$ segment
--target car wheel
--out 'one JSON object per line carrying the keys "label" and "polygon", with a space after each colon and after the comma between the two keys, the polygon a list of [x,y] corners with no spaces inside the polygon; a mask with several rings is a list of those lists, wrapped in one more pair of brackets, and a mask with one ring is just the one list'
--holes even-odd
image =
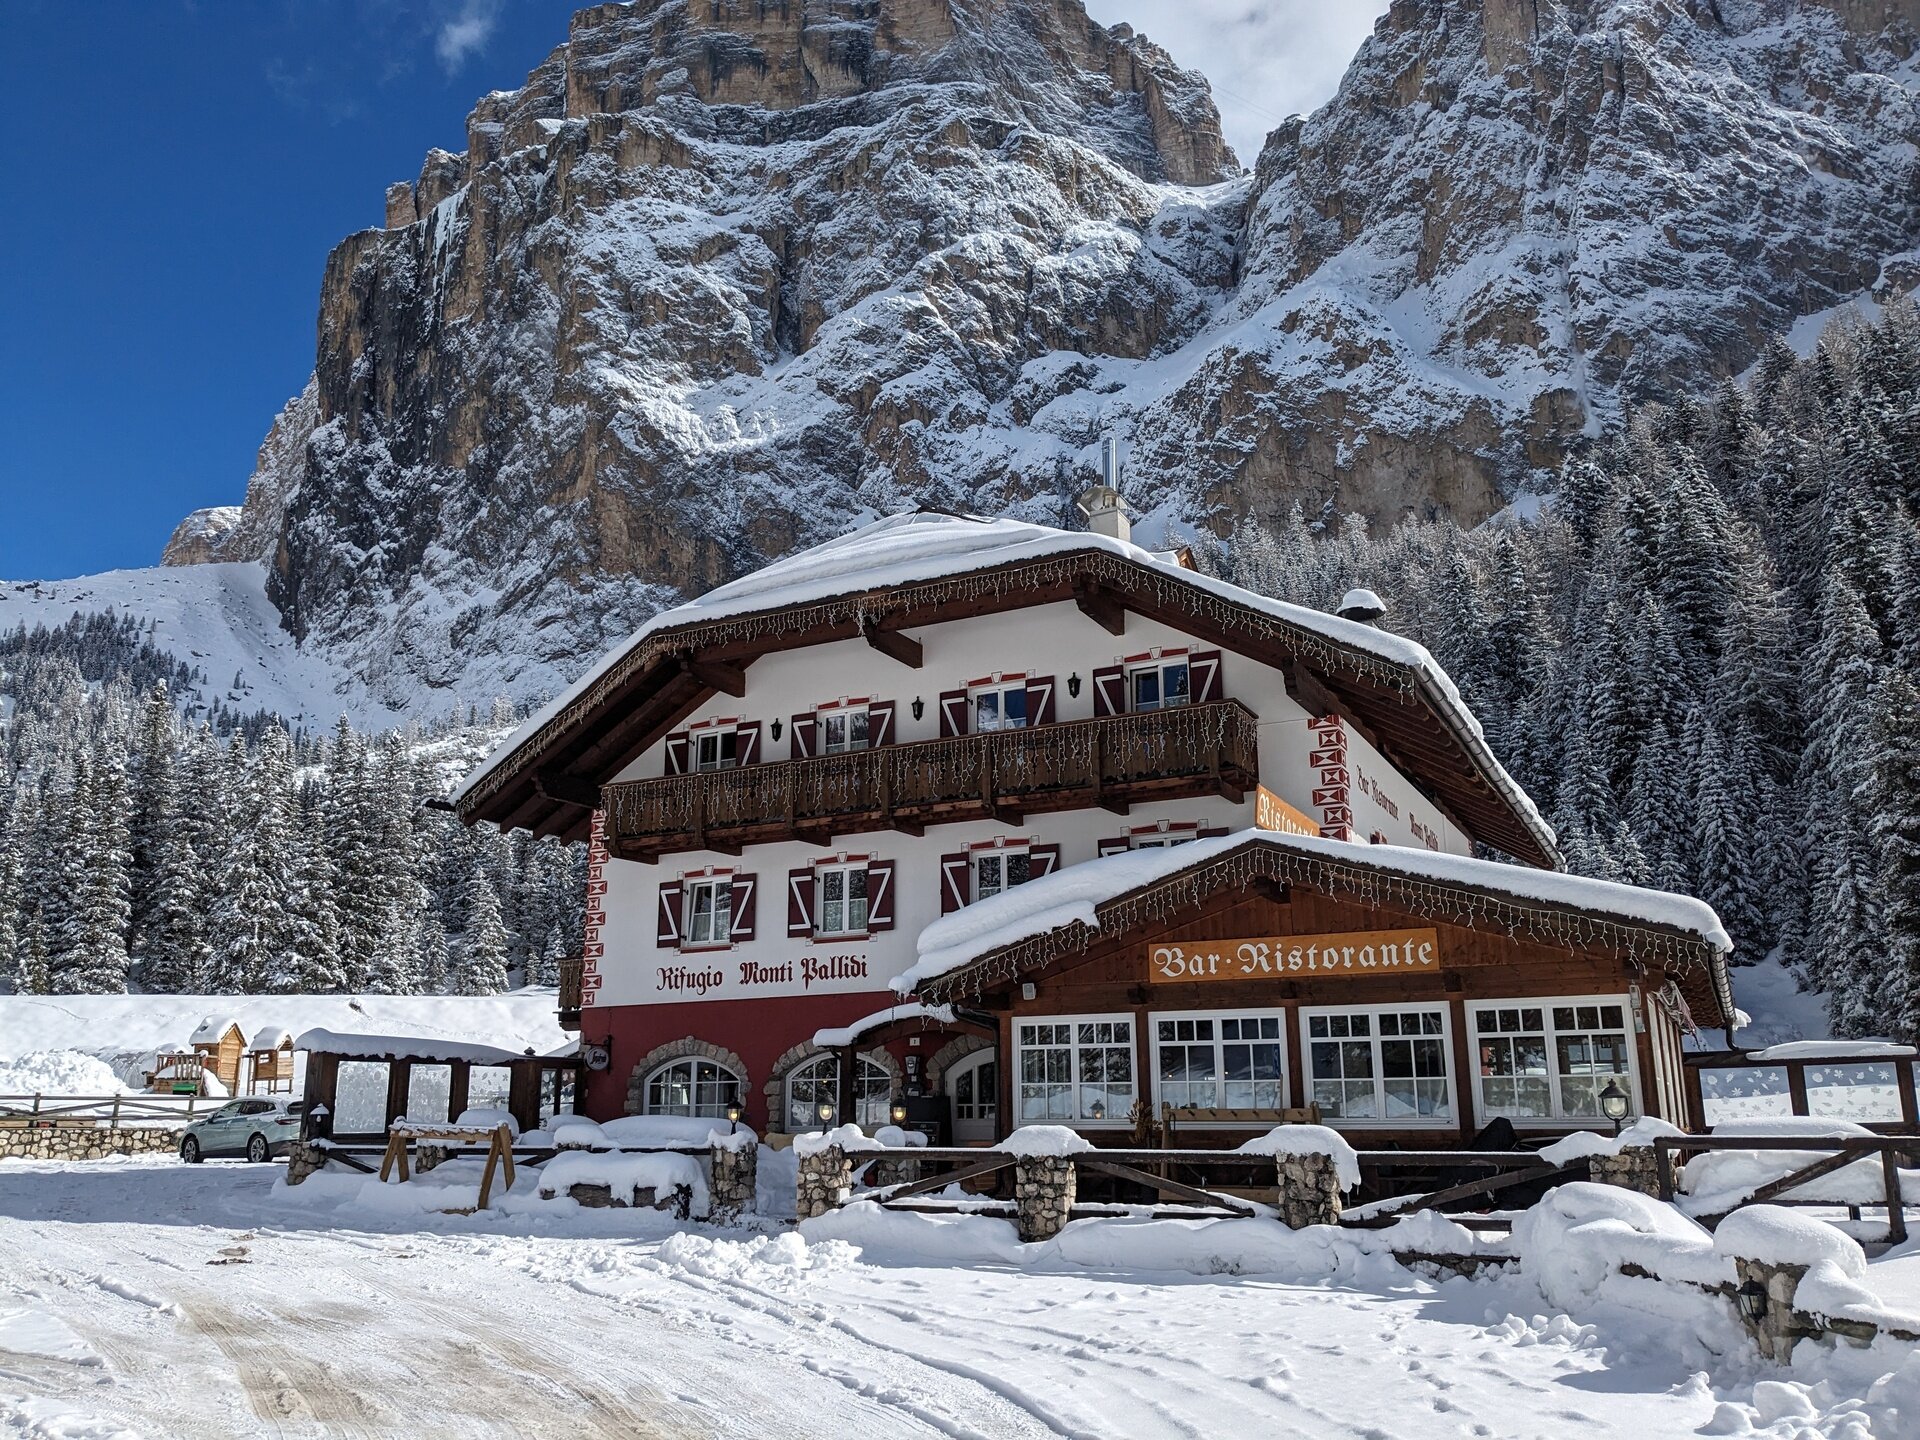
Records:
{"label": "car wheel", "polygon": [[269,1143],[263,1135],[256,1133],[249,1140],[247,1150],[247,1159],[254,1164],[265,1163],[270,1159],[270,1150]]}
{"label": "car wheel", "polygon": [[180,1156],[183,1162],[190,1164],[200,1164],[203,1158],[200,1144],[196,1137],[189,1135],[183,1138],[180,1145]]}

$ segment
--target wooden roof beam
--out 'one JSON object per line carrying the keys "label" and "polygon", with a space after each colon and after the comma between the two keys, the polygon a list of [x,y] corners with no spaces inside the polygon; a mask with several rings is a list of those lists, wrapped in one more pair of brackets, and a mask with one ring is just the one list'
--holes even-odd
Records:
{"label": "wooden roof beam", "polygon": [[923,665],[923,647],[919,641],[897,630],[882,629],[876,621],[868,620],[862,623],[862,633],[868,645],[877,651],[912,669],[920,669]]}
{"label": "wooden roof beam", "polygon": [[1075,582],[1073,589],[1074,602],[1082,613],[1116,636],[1124,635],[1126,627],[1126,608],[1120,597],[1113,592],[1089,580]]}
{"label": "wooden roof beam", "polygon": [[542,798],[564,805],[579,807],[591,811],[599,807],[601,787],[593,782],[551,769],[540,769],[534,775],[535,789]]}
{"label": "wooden roof beam", "polygon": [[677,659],[680,671],[707,689],[724,693],[735,698],[744,698],[747,688],[744,667],[718,660],[701,660],[689,655],[683,655]]}

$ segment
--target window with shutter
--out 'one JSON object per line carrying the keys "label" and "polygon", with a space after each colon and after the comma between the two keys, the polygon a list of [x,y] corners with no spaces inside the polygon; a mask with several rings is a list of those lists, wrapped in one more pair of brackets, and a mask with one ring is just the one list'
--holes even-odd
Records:
{"label": "window with shutter", "polygon": [[894,893],[895,862],[891,860],[877,861],[868,864],[868,911],[867,926],[870,933],[894,929],[895,900]]}
{"label": "window with shutter", "polygon": [[941,910],[943,914],[963,908],[970,903],[972,895],[972,860],[970,852],[963,851],[956,854],[943,855],[940,862],[941,872]]}
{"label": "window with shutter", "polygon": [[683,881],[685,923],[682,930],[684,947],[707,947],[728,945],[731,941],[731,920],[733,908],[730,875]]}
{"label": "window with shutter", "polygon": [[789,872],[787,934],[791,937],[811,936],[813,932],[814,890],[814,869],[810,866]]}
{"label": "window with shutter", "polygon": [[1094,669],[1092,677],[1096,717],[1116,716],[1126,712],[1126,679],[1124,667],[1116,665]]}
{"label": "window with shutter", "polygon": [[1115,854],[1127,853],[1132,847],[1131,836],[1122,836],[1102,839],[1097,842],[1097,854],[1102,857]]}
{"label": "window with shutter", "polygon": [[942,738],[967,734],[969,730],[968,721],[969,693],[966,689],[941,693],[939,700],[940,733]]}
{"label": "window with shutter", "polygon": [[1036,726],[1052,724],[1056,722],[1055,680],[1052,675],[1030,678],[1026,683],[1025,706],[1029,724]]}
{"label": "window with shutter", "polygon": [[670,775],[678,775],[688,773],[690,769],[689,758],[689,736],[685,731],[667,736],[665,743],[665,774]]}
{"label": "window with shutter", "polygon": [[868,724],[869,742],[874,748],[894,743],[894,723],[896,702],[892,701],[872,702],[868,708]]}
{"label": "window with shutter", "polygon": [[822,865],[815,868],[814,891],[815,921],[814,935],[821,937],[863,935],[867,932],[869,901],[869,871],[863,859],[855,863]]}
{"label": "window with shutter", "polygon": [[656,943],[661,948],[678,948],[680,944],[680,925],[682,898],[682,887],[678,881],[662,883],[659,888]]}
{"label": "window with shutter", "polygon": [[1223,677],[1221,651],[1193,652],[1188,659],[1190,670],[1193,704],[1203,704],[1216,702],[1223,697]]}
{"label": "window with shutter", "polygon": [[750,941],[756,937],[757,881],[753,874],[736,873],[732,878],[730,937],[735,942]]}
{"label": "window with shutter", "polygon": [[762,726],[760,722],[740,722],[737,728],[737,764],[742,767],[757,764],[761,761],[760,744]]}
{"label": "window with shutter", "polygon": [[1029,847],[1030,863],[1030,877],[1036,879],[1054,872],[1058,868],[1061,852],[1061,846],[1057,844],[1037,844]]}

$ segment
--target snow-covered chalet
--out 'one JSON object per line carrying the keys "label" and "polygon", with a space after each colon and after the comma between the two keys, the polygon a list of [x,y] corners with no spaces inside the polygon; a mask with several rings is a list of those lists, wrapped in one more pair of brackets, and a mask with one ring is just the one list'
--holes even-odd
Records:
{"label": "snow-covered chalet", "polygon": [[1366,623],[1380,612],[1357,602],[1339,617],[1261,597],[1132,544],[1115,495],[1089,491],[1089,532],[931,512],[900,514],[776,563],[656,617],[502,746],[453,797],[460,817],[592,843],[583,959],[562,977],[562,1020],[582,1033],[586,1113],[725,1114],[731,1105],[772,1136],[851,1119],[871,1128],[897,1107],[940,1143],[986,1143],[1025,1123],[1067,1124],[1113,1144],[1176,1135],[1182,1145],[1232,1144],[1283,1119],[1317,1118],[1379,1144],[1462,1145],[1498,1116],[1524,1131],[1596,1124],[1603,1095],[1683,1124],[1699,1107],[1681,1060],[1685,1033],[1733,1023],[1725,931],[1702,902],[1563,874],[1552,831],[1495,757],[1451,681],[1422,647]]}

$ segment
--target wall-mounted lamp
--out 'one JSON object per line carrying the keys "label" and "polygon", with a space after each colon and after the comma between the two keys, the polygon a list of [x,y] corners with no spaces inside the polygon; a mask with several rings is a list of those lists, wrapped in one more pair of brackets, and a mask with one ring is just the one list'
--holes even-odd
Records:
{"label": "wall-mounted lamp", "polygon": [[769,729],[769,735],[774,742],[778,742],[781,737],[783,729],[782,721],[777,718],[771,722]]}
{"label": "wall-mounted lamp", "polygon": [[1067,687],[1070,697],[1077,698],[1081,692],[1082,682],[1078,674],[1074,672],[1068,677]]}
{"label": "wall-mounted lamp", "polygon": [[916,696],[911,703],[911,712],[913,719],[917,722],[923,718],[925,707],[923,698]]}
{"label": "wall-mounted lamp", "polygon": [[823,1128],[831,1127],[835,1113],[835,1107],[831,1102],[823,1100],[817,1106],[817,1116]]}
{"label": "wall-mounted lamp", "polygon": [[891,1122],[898,1127],[904,1127],[908,1117],[907,1107],[903,1097],[896,1097],[891,1104],[890,1111]]}
{"label": "wall-mounted lamp", "polygon": [[1766,1315],[1769,1308],[1769,1297],[1765,1286],[1750,1277],[1735,1290],[1735,1300],[1742,1315],[1749,1323],[1758,1324]]}
{"label": "wall-mounted lamp", "polygon": [[737,1129],[738,1123],[743,1113],[742,1107],[738,1101],[728,1103],[725,1112],[730,1128],[729,1133],[734,1133]]}

